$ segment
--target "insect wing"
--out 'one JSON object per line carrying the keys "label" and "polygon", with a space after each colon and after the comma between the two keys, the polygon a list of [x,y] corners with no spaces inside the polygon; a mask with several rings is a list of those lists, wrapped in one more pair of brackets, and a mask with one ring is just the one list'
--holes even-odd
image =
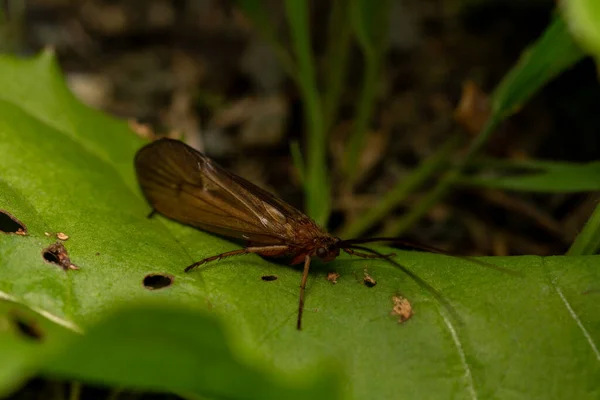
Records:
{"label": "insect wing", "polygon": [[251,183],[227,171],[199,152],[179,141],[168,139],[160,139],[138,150],[135,161],[136,172],[142,191],[149,202],[155,210],[170,218],[214,233],[245,240],[258,244],[276,244],[294,242],[294,223],[311,221],[301,212]]}

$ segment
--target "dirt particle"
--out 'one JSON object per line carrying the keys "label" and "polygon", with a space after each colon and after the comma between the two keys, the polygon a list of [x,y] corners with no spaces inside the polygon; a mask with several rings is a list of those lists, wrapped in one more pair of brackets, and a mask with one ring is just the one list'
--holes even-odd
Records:
{"label": "dirt particle", "polygon": [[336,284],[337,283],[337,279],[340,277],[340,274],[336,272],[328,272],[326,278],[326,280],[332,283],[332,284]]}
{"label": "dirt particle", "polygon": [[265,275],[260,278],[264,281],[274,281],[278,279],[279,278],[275,275]]}
{"label": "dirt particle", "polygon": [[157,290],[165,288],[171,285],[175,279],[173,275],[164,273],[152,273],[154,274],[149,274],[144,277],[143,281],[143,285],[145,289],[152,290]]}
{"label": "dirt particle", "polygon": [[11,318],[17,331],[23,336],[29,339],[36,341],[41,341],[43,338],[43,334],[41,330],[38,325],[34,322],[25,320],[25,319],[18,315],[13,313]]}
{"label": "dirt particle", "polygon": [[399,295],[397,295],[392,297],[393,305],[393,309],[391,314],[399,317],[398,323],[403,323],[412,317],[413,313],[412,311],[412,307],[409,301],[405,298]]}
{"label": "dirt particle", "polygon": [[69,236],[62,232],[58,232],[56,235],[57,238],[62,241],[65,241],[69,239]]}
{"label": "dirt particle", "polygon": [[377,284],[376,280],[371,277],[368,273],[366,268],[365,267],[363,279],[363,283],[368,287],[373,287]]}
{"label": "dirt particle", "polygon": [[65,270],[78,270],[79,268],[71,262],[66,249],[62,243],[58,242],[49,246],[42,251],[42,256],[44,260],[48,263],[54,264],[59,266]]}
{"label": "dirt particle", "polygon": [[24,224],[19,221],[16,217],[4,210],[0,210],[0,233],[13,234],[23,236],[27,235],[27,230]]}

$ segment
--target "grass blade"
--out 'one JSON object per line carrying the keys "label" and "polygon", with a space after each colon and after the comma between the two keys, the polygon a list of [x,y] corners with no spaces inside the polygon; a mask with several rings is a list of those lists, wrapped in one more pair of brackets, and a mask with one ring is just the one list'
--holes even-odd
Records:
{"label": "grass blade", "polygon": [[295,80],[298,75],[296,66],[291,55],[284,45],[279,39],[276,31],[270,20],[262,1],[258,0],[234,0],[238,6],[253,22],[256,27],[267,41],[273,48],[283,68],[290,77]]}
{"label": "grass blade", "polygon": [[461,177],[458,182],[461,185],[520,191],[547,193],[564,193],[594,191],[600,191],[600,161],[585,163],[555,162],[535,160],[519,161],[493,160],[484,162],[482,169]]}
{"label": "grass blade", "polygon": [[568,31],[564,20],[557,16],[538,40],[527,50],[523,54],[518,62],[503,79],[497,87],[492,97],[492,113],[488,122],[480,135],[473,140],[465,156],[449,171],[445,175],[431,191],[427,193],[420,203],[387,230],[386,235],[400,235],[423,216],[450,191],[460,178],[464,169],[486,142],[499,123],[515,112],[533,95],[547,83],[559,74],[583,58],[584,54],[574,42]]}
{"label": "grass blade", "polygon": [[592,255],[597,253],[600,249],[600,205],[595,208],[595,209],[583,229],[578,235],[566,254],[570,256],[583,255]]}
{"label": "grass blade", "polygon": [[330,190],[328,174],[326,163],[326,138],[321,101],[317,86],[314,59],[311,47],[311,38],[309,24],[309,3],[303,0],[286,0],[285,5],[288,20],[290,27],[292,42],[298,65],[298,84],[304,103],[304,110],[307,134],[307,150],[305,176],[305,205],[307,213],[320,225],[325,225],[329,217],[331,205]]}
{"label": "grass blade", "polygon": [[328,132],[333,126],[337,117],[344,84],[346,80],[348,63],[348,57],[350,48],[351,30],[349,7],[349,0],[333,0],[331,13],[328,26],[328,45],[326,53],[325,78],[324,86],[325,90],[323,101],[325,132]]}
{"label": "grass blade", "polygon": [[357,0],[352,3],[352,25],[354,33],[363,53],[365,63],[365,67],[362,86],[356,106],[356,118],[353,123],[348,146],[345,165],[346,179],[351,186],[355,177],[359,158],[364,145],[365,139],[373,113],[376,97],[380,72],[386,45],[386,41],[389,24],[389,16],[390,0],[382,1],[373,7],[373,3],[366,0]]}
{"label": "grass blade", "polygon": [[383,196],[383,198],[356,220],[341,228],[340,237],[359,237],[363,234],[370,228],[386,216],[390,212],[399,205],[404,202],[408,195],[415,191],[428,179],[446,165],[448,159],[454,150],[456,150],[460,142],[460,137],[456,136],[449,139],[436,153],[429,157],[423,162],[409,176],[404,179],[394,188]]}

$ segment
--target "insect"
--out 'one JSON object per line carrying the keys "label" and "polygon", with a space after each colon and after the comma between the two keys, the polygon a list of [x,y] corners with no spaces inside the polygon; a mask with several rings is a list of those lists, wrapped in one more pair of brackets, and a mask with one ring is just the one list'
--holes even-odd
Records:
{"label": "insect", "polygon": [[342,251],[351,255],[366,258],[384,258],[396,265],[430,291],[441,301],[446,303],[434,289],[401,265],[390,259],[394,254],[383,254],[362,245],[366,243],[388,241],[411,248],[434,252],[440,252],[436,249],[397,240],[393,238],[379,238],[343,240],[328,233],[302,212],[246,180],[226,170],[204,155],[180,141],[169,139],[160,139],[141,148],[135,156],[136,173],[143,193],[153,209],[152,214],[158,212],[171,219],[210,232],[245,241],[245,248],[211,256],[194,263],[184,269],[188,272],[201,265],[228,257],[252,253],[268,257],[291,257],[291,265],[304,263],[300,287],[297,322],[297,329],[301,330],[306,284],[312,258],[326,262],[334,260]]}

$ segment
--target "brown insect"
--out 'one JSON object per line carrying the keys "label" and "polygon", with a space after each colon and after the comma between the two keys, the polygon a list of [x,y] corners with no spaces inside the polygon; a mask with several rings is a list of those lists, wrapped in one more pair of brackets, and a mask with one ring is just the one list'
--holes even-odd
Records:
{"label": "brown insect", "polygon": [[244,179],[224,169],[203,154],[179,141],[170,139],[161,139],[147,145],[138,151],[135,160],[137,176],[143,193],[153,208],[152,214],[158,212],[171,219],[214,233],[245,241],[245,248],[208,257],[185,268],[186,272],[206,263],[228,257],[251,253],[269,257],[290,256],[292,265],[305,263],[300,286],[297,329],[301,329],[305,290],[311,260],[314,256],[324,262],[332,261],[343,251],[349,254],[365,258],[384,258],[391,262],[433,293],[436,298],[451,308],[443,298],[430,286],[404,267],[389,258],[395,254],[385,255],[359,244],[381,241],[389,241],[411,248],[434,252],[440,252],[436,249],[397,240],[393,238],[380,238],[343,240],[326,232],[305,214],[269,193]]}

